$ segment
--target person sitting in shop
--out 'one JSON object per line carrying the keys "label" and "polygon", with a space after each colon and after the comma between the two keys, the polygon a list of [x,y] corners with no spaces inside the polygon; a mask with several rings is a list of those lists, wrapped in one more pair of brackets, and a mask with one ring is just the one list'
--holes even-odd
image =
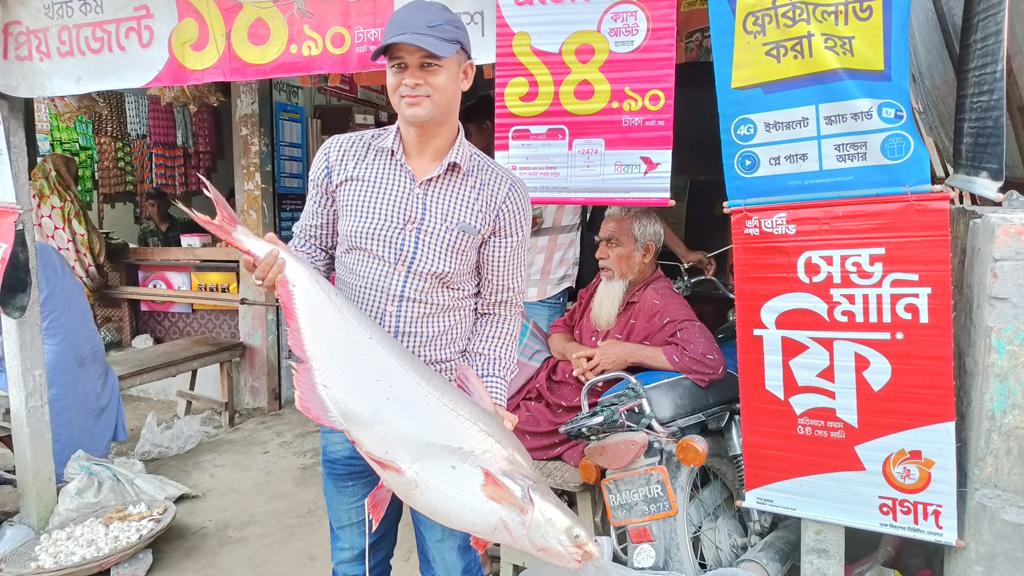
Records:
{"label": "person sitting in shop", "polygon": [[[62,482],[64,469],[73,454],[79,450],[103,459],[109,455],[112,442],[125,442],[128,436],[117,376],[106,360],[104,347],[82,284],[59,252],[48,244],[37,242],[37,264],[42,324],[43,350],[48,391],[54,462],[57,481]],[[0,345],[0,391],[8,392],[8,373]],[[16,449],[10,436],[4,436],[0,441],[11,450]]]}
{"label": "person sitting in shop", "polygon": [[[578,414],[582,389],[587,381],[606,373],[630,370],[656,370],[683,373],[698,386],[706,386],[724,376],[726,369],[724,357],[711,333],[698,319],[684,297],[675,292],[672,283],[659,268],[656,259],[664,241],[662,221],[651,209],[614,207],[607,210],[600,231],[596,256],[600,271],[598,277],[579,294],[577,305],[552,325],[548,344],[552,355],[509,400],[508,409],[520,419],[514,431],[535,460],[560,459],[576,466],[582,457],[584,445],[559,432],[557,428]],[[604,386],[595,386],[590,394],[593,403],[612,382]]]}
{"label": "person sitting in shop", "polygon": [[138,240],[138,245],[142,247],[180,247],[181,226],[178,221],[170,212],[171,201],[167,193],[158,189],[147,191],[140,211],[145,221],[140,228]]}

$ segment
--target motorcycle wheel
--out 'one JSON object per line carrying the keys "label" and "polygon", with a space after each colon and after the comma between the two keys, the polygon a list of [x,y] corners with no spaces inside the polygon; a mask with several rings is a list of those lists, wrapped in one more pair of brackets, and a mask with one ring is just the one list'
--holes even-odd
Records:
{"label": "motorcycle wheel", "polygon": [[680,548],[672,563],[682,569],[686,575],[700,576],[717,569],[730,567],[746,550],[747,527],[744,518],[735,505],[740,494],[735,467],[723,452],[713,451],[702,468],[685,468],[680,465],[675,477],[680,479],[674,488],[680,512],[676,517]]}

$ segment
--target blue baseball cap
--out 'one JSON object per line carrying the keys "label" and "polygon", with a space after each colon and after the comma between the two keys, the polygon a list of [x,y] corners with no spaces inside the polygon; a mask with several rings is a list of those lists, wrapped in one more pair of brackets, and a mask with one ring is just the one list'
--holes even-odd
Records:
{"label": "blue baseball cap", "polygon": [[462,19],[443,3],[427,0],[414,0],[395,11],[386,26],[382,43],[371,55],[371,60],[376,61],[394,44],[407,44],[419,47],[441,58],[447,58],[455,55],[460,48],[471,58],[470,41],[468,32]]}

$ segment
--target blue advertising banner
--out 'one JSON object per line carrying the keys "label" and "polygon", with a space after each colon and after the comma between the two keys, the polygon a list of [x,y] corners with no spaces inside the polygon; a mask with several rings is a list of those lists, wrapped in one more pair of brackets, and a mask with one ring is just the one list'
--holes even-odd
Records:
{"label": "blue advertising banner", "polygon": [[727,190],[730,203],[750,205],[926,191],[931,184],[929,155],[916,128],[911,107],[909,87],[909,1],[902,0],[725,0],[709,3],[714,42],[716,79]]}
{"label": "blue advertising banner", "polygon": [[306,194],[307,155],[306,116],[305,109],[300,106],[279,102],[274,104],[275,116],[275,180],[277,194]]}

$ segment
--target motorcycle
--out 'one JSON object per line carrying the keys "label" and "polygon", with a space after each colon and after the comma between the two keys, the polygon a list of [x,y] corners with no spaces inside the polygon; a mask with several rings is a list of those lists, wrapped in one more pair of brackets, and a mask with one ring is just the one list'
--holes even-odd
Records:
{"label": "motorcycle", "polygon": [[[563,434],[588,443],[580,468],[581,478],[601,490],[605,511],[602,520],[616,560],[635,570],[698,576],[719,568],[732,567],[769,535],[777,525],[774,515],[736,506],[744,499],[744,471],[739,404],[739,383],[736,364],[734,294],[714,277],[689,278],[684,272],[675,282],[676,290],[691,301],[702,295],[723,300],[729,305],[722,324],[711,328],[726,357],[729,370],[723,378],[703,389],[681,374],[665,372],[619,373],[604,374],[586,383],[580,396],[580,414],[559,428]],[[766,574],[783,573],[790,563],[785,559],[795,537],[790,527],[781,546],[787,551],[779,555],[779,546],[772,547],[781,566],[764,570]],[[588,399],[595,386],[617,381],[592,407]],[[716,314],[703,313],[694,306],[704,323]]]}

